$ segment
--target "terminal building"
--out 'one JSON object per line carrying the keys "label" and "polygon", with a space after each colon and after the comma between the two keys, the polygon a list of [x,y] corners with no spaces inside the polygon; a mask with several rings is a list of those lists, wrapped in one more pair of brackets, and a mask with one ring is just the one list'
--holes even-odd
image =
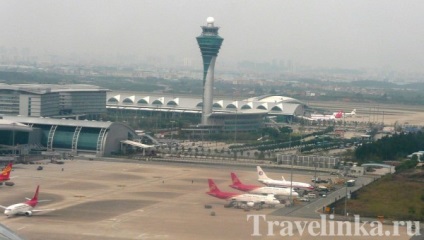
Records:
{"label": "terminal building", "polygon": [[117,153],[124,153],[136,149],[143,150],[153,148],[154,140],[146,141],[146,139],[140,138],[134,130],[128,126],[122,123],[67,119],[43,118],[12,116],[4,116],[0,120],[0,133],[2,137],[0,141],[0,151],[5,155],[21,156],[30,155],[32,151],[37,150],[45,154],[64,153],[74,155],[82,155],[102,157],[105,156],[110,156]]}
{"label": "terminal building", "polygon": [[94,118],[102,114],[106,113],[106,94],[109,90],[100,88],[96,86],[83,84],[70,84],[66,85],[50,84],[16,84],[12,85],[4,84],[0,84],[0,114],[5,115],[32,117],[55,117],[59,118],[68,117],[80,118],[78,117],[90,118]]}
{"label": "terminal building", "polygon": [[[265,117],[274,117],[282,119],[282,121],[290,121],[296,116],[301,116],[304,114],[305,104],[296,99],[282,96],[262,96],[241,100],[219,99],[214,100],[212,104],[213,114],[209,115],[208,120],[209,130],[213,129],[216,131],[227,132],[236,131],[255,131],[263,127]],[[166,95],[154,94],[147,94],[132,92],[123,92],[111,91],[107,93],[106,106],[110,114],[117,112],[133,112],[134,115],[148,115],[149,112],[159,112],[171,118],[188,115],[198,115],[200,120],[202,113],[203,99],[200,97],[178,97]]]}

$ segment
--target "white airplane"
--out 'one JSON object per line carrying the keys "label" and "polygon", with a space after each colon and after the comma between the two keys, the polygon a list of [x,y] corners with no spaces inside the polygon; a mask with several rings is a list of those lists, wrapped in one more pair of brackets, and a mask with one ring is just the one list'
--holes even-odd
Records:
{"label": "white airplane", "polygon": [[344,116],[343,115],[342,111],[340,111],[335,114],[330,115],[316,114],[311,114],[311,116],[309,117],[303,117],[303,118],[314,121],[331,120],[335,120],[340,119]]}
{"label": "white airplane", "polygon": [[227,200],[232,202],[236,202],[243,203],[250,207],[257,205],[267,204],[272,206],[279,205],[280,201],[275,198],[274,195],[266,195],[268,196],[253,194],[247,194],[228,192],[221,192],[212,179],[208,179],[209,187],[209,192],[205,192],[208,194],[214,197]]}
{"label": "white airplane", "polygon": [[267,176],[260,166],[257,166],[258,181],[268,186],[281,187],[289,187],[307,190],[310,191],[314,189],[312,185],[308,183],[298,182],[286,181],[283,176],[281,180],[275,180],[268,177]]}
{"label": "white airplane", "polygon": [[247,185],[242,183],[239,179],[235,173],[231,173],[232,183],[233,183],[230,187],[243,191],[254,194],[268,195],[271,194],[281,199],[283,197],[289,197],[290,195],[294,198],[296,198],[300,195],[292,189],[288,188],[270,187],[265,187],[254,185]]}
{"label": "white airplane", "polygon": [[1,208],[5,209],[4,214],[8,217],[16,215],[23,215],[30,216],[35,212],[47,211],[51,211],[55,209],[52,209],[34,210],[35,206],[40,202],[50,201],[48,200],[38,200],[39,187],[38,185],[35,193],[32,199],[27,198],[26,197],[27,201],[23,203],[14,204],[7,207],[3,206],[0,205]]}
{"label": "white airplane", "polygon": [[349,113],[344,113],[343,111],[335,112],[334,111],[333,116],[335,116],[341,112],[342,112],[342,117],[352,117],[356,115],[356,109],[354,109]]}

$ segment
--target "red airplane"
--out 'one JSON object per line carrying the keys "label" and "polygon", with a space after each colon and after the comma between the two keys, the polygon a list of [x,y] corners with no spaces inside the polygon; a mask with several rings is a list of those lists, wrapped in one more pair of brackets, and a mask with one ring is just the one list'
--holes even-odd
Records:
{"label": "red airplane", "polygon": [[247,185],[242,183],[239,179],[235,173],[231,173],[231,176],[233,184],[228,186],[236,189],[254,194],[259,194],[266,195],[271,194],[277,197],[286,197],[290,196],[294,197],[298,197],[298,193],[293,190],[293,188],[290,192],[290,188],[272,187],[266,187],[255,185]]}
{"label": "red airplane", "polygon": [[5,182],[6,182],[10,180],[10,173],[12,170],[12,163],[9,163],[2,171],[0,174],[0,185],[4,184],[2,183]]}
{"label": "red airplane", "polygon": [[264,204],[272,205],[276,205],[280,204],[280,201],[275,198],[272,194],[266,196],[262,195],[252,194],[245,194],[229,192],[221,192],[212,179],[208,179],[209,187],[210,191],[206,193],[214,197],[215,197],[228,200],[232,202],[238,202],[243,203],[250,207],[252,207],[256,205],[257,204],[261,205]]}
{"label": "red airplane", "polygon": [[38,212],[47,211],[51,211],[55,209],[48,209],[36,210],[34,209],[38,203],[48,201],[50,200],[38,200],[39,190],[39,186],[37,186],[34,196],[30,199],[31,198],[25,198],[28,200],[22,203],[19,203],[8,206],[4,206],[0,205],[0,209],[1,208],[5,209],[4,214],[8,217],[16,215],[19,215],[32,216],[33,213]]}

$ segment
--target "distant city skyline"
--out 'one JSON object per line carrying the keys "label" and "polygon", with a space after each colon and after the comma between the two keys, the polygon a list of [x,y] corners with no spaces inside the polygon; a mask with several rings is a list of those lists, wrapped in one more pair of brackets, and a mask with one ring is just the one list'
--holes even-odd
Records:
{"label": "distant city skyline", "polygon": [[384,69],[402,72],[415,72],[424,73],[424,35],[423,22],[424,2],[415,0],[405,1],[396,0],[392,1],[377,0],[339,1],[333,0],[311,1],[283,1],[279,0],[259,1],[225,1],[221,0],[209,1],[182,0],[140,1],[56,1],[50,0],[28,1],[0,1],[0,17],[3,33],[0,43],[0,54],[15,48],[21,54],[27,55],[29,60],[35,56],[39,58],[53,55],[89,62],[94,61],[111,63],[153,61],[170,62],[202,68],[196,38],[201,32],[201,27],[208,16],[215,17],[215,25],[221,27],[220,34],[225,40],[216,67],[219,72],[220,66],[233,65],[246,61],[276,63],[283,62],[321,68],[366,69]]}

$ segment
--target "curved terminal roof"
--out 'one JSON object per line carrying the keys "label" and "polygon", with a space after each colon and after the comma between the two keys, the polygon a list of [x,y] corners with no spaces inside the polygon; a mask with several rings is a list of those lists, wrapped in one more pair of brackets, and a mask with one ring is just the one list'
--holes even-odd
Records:
{"label": "curved terminal roof", "polygon": [[[112,109],[143,110],[155,111],[184,112],[194,112],[201,113],[203,104],[202,98],[190,97],[178,97],[162,95],[141,94],[118,92],[107,92],[107,108]],[[255,112],[259,113],[268,112],[269,114],[282,115],[300,115],[304,113],[298,109],[303,109],[303,103],[297,99],[281,96],[269,96],[267,97],[260,97],[241,100],[216,99],[213,103],[213,109],[214,113],[236,111],[240,113],[248,111],[251,113]]]}
{"label": "curved terminal roof", "polygon": [[299,100],[298,100],[294,98],[282,96],[276,95],[272,96],[262,96],[250,98],[248,100],[261,102],[272,103],[292,103],[305,104]]}
{"label": "curved terminal roof", "polygon": [[37,118],[35,117],[31,117],[11,116],[4,116],[4,120],[12,122],[17,122],[31,124],[51,125],[72,126],[90,127],[97,128],[108,128],[113,124],[119,124],[117,123],[112,122],[94,121],[82,120],[64,119],[60,119],[44,117]]}
{"label": "curved terminal roof", "polygon": [[26,125],[15,121],[4,119],[0,119],[0,130],[9,130],[26,131],[32,131],[32,128]]}

